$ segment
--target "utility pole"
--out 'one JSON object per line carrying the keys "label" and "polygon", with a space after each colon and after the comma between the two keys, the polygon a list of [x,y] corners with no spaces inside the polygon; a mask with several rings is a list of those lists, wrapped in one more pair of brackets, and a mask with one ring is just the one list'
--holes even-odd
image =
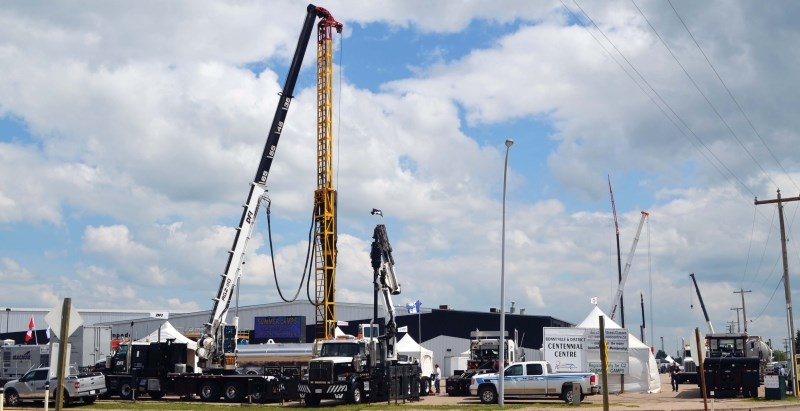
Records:
{"label": "utility pole", "polygon": [[727,322],[728,326],[728,331],[729,333],[733,333],[733,329],[735,322],[733,321],[729,321]]}
{"label": "utility pole", "polygon": [[[744,332],[747,333],[747,326],[746,311],[745,306],[744,293],[748,293],[752,291],[750,290],[744,290],[740,288],[740,290],[739,291],[735,291],[732,293],[737,293],[741,294],[742,302],[742,310],[744,326]],[[737,319],[738,317],[738,310],[737,312]]]}
{"label": "utility pole", "polygon": [[795,329],[793,321],[793,311],[787,253],[785,228],[783,210],[783,202],[800,201],[800,197],[796,197],[781,199],[780,190],[777,190],[777,199],[760,201],[755,198],[754,204],[756,205],[777,203],[778,207],[781,236],[783,271],[783,277],[785,293],[788,328],[791,349],[789,359],[791,365],[790,370],[790,380],[794,382],[792,391],[794,396],[798,398],[797,365],[795,358],[796,351],[795,344]]}
{"label": "utility pole", "polygon": [[[731,310],[736,310],[737,314],[737,321],[736,319],[737,325],[737,332],[740,333],[741,333],[741,328],[739,318],[739,310],[743,310],[743,308],[735,307],[736,308],[731,308]],[[745,332],[746,334],[746,331]]]}

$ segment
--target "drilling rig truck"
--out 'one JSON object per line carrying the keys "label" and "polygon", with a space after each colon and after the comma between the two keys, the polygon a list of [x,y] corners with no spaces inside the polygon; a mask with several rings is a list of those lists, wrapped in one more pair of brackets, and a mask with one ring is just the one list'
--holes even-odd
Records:
{"label": "drilling rig truck", "polygon": [[[360,324],[359,336],[346,336],[319,342],[318,355],[310,361],[307,374],[298,387],[299,394],[307,406],[318,406],[322,399],[343,400],[348,403],[374,402],[395,399],[410,400],[417,399],[426,386],[430,385],[429,377],[422,376],[419,364],[400,360],[396,351],[396,337],[397,329],[391,296],[400,294],[401,290],[395,274],[391,245],[384,225],[378,224],[374,231],[371,255],[375,286],[374,317],[371,324]],[[379,326],[377,316],[378,295],[380,291],[387,313],[387,321],[384,335],[378,335]]]}
{"label": "drilling rig truck", "polygon": [[[284,398],[283,380],[271,375],[238,374],[241,370],[237,360],[238,316],[228,323],[228,310],[242,271],[247,244],[252,235],[259,206],[266,198],[266,183],[288,111],[302,63],[315,21],[318,17],[318,47],[330,48],[330,34],[334,28],[341,33],[342,26],[326,9],[309,4],[304,22],[284,86],[282,90],[257,171],[249,192],[220,283],[208,323],[206,323],[195,348],[188,348],[187,344],[171,341],[146,344],[131,344],[111,357],[106,380],[109,393],[125,398],[146,394],[153,398],[160,398],[167,393],[185,396],[198,396],[205,401],[216,401],[222,398],[232,403],[247,399],[255,401]],[[325,60],[323,70],[329,78],[330,62]],[[331,88],[326,79],[325,89]]]}

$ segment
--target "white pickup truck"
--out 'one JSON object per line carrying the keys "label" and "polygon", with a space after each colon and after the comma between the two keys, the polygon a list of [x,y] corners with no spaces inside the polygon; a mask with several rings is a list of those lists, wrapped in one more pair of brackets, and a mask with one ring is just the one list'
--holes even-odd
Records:
{"label": "white pickup truck", "polygon": [[[510,364],[504,371],[504,390],[505,398],[517,398],[558,397],[571,404],[573,400],[573,384],[579,384],[581,399],[588,395],[593,395],[600,392],[597,375],[593,373],[553,373],[550,364],[545,361],[528,361]],[[495,373],[475,375],[472,379],[470,387],[471,396],[477,395],[484,404],[496,403],[498,399],[498,393],[497,384],[499,380],[499,374]]]}
{"label": "white pickup truck", "polygon": [[[24,401],[44,401],[46,385],[49,381],[50,401],[55,401],[56,397],[57,378],[50,378],[50,370],[47,366],[29,371],[19,379],[7,382],[4,386],[6,405],[11,406],[18,406]],[[68,404],[79,399],[88,404],[94,403],[98,396],[106,392],[105,376],[100,372],[79,374],[71,371],[70,375],[66,376],[64,382],[64,405]]]}

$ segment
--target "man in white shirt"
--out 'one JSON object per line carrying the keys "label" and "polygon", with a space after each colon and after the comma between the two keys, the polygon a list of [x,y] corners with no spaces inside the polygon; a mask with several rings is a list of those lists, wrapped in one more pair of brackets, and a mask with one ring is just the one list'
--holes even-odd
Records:
{"label": "man in white shirt", "polygon": [[434,385],[435,391],[438,395],[440,392],[440,383],[441,371],[438,364],[435,365],[434,374]]}

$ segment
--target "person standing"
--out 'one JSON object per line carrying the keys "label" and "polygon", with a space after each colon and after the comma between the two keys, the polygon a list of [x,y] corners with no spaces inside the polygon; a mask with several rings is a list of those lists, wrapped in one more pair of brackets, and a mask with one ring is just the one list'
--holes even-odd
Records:
{"label": "person standing", "polygon": [[678,374],[680,371],[680,369],[676,362],[673,361],[670,366],[669,369],[670,376],[671,380],[672,389],[674,392],[678,392],[678,385],[679,387],[678,378]]}
{"label": "person standing", "polygon": [[440,368],[438,364],[435,365],[434,374],[434,383],[435,393],[438,394],[440,393],[440,382],[441,372]]}

